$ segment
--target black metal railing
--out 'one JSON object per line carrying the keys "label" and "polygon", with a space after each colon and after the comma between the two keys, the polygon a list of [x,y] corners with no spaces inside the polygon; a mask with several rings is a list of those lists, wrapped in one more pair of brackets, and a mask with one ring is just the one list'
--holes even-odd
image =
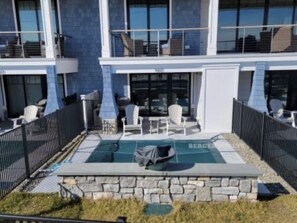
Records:
{"label": "black metal railing", "polygon": [[126,223],[126,217],[123,217],[121,216],[116,219],[116,221],[97,221],[87,220],[71,219],[51,218],[40,217],[32,216],[12,215],[8,215],[0,214],[0,222],[19,223],[51,223],[49,222],[58,223]]}
{"label": "black metal railing", "polygon": [[62,109],[29,123],[23,125],[10,131],[0,135],[0,198],[2,198],[12,190],[25,179],[29,177],[33,173],[54,155],[70,142],[84,130],[83,123],[82,104],[79,102],[69,105]]}
{"label": "black metal railing", "polygon": [[240,137],[246,143],[265,161],[281,176],[295,189],[297,189],[297,137],[297,129],[270,116],[264,113],[262,113],[238,101],[234,100],[233,103],[233,116],[232,131]]}

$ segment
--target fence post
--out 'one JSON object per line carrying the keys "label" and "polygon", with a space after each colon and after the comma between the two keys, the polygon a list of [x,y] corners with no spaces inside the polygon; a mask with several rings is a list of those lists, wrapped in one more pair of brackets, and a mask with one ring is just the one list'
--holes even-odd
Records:
{"label": "fence post", "polygon": [[243,109],[243,102],[241,102],[240,110],[240,114],[239,125],[240,123],[239,130],[239,137],[241,140],[242,136],[242,123]]}
{"label": "fence post", "polygon": [[85,130],[87,131],[88,129],[87,112],[86,109],[86,95],[80,95],[82,103],[83,111],[83,117]]}
{"label": "fence post", "polygon": [[24,154],[25,165],[26,173],[26,177],[29,178],[30,178],[30,172],[29,159],[28,154],[27,141],[26,132],[25,125],[23,124],[21,125],[22,133],[23,144]]}
{"label": "fence post", "polygon": [[62,150],[61,145],[61,136],[60,121],[59,110],[56,110],[56,116],[57,124],[57,128],[58,142],[60,152]]}
{"label": "fence post", "polygon": [[261,133],[261,141],[260,154],[261,152],[260,157],[260,159],[263,160],[264,145],[264,141],[265,135],[264,137],[265,131],[265,125],[266,113],[264,112],[262,116],[262,120]]}

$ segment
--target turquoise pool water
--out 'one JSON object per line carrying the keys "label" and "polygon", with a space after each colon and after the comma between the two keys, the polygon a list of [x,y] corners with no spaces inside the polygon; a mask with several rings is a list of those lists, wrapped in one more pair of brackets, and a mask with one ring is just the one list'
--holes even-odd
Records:
{"label": "turquoise pool water", "polygon": [[220,153],[214,146],[211,141],[205,140],[141,140],[143,141],[135,140],[122,140],[118,141],[112,140],[103,140],[98,146],[92,153],[86,162],[88,163],[99,162],[135,162],[133,154],[136,149],[149,145],[171,145],[176,151],[176,156],[169,161],[172,163],[225,163],[225,162]]}

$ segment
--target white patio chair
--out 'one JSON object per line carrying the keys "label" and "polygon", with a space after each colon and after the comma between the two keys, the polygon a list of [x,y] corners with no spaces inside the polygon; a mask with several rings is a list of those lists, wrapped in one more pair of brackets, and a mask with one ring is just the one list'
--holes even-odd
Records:
{"label": "white patio chair", "polygon": [[123,134],[125,137],[125,132],[131,130],[140,130],[141,134],[142,135],[143,135],[143,131],[142,127],[143,117],[140,117],[139,114],[139,108],[138,106],[133,104],[130,104],[125,107],[125,111],[126,117],[122,118],[123,126]]}
{"label": "white patio chair", "polygon": [[275,118],[283,122],[291,124],[294,127],[296,127],[296,122],[295,118],[297,115],[297,111],[293,111],[285,110],[282,108],[284,107],[282,101],[281,101],[277,99],[271,99],[270,102],[270,107],[271,109],[270,114],[272,114],[274,118]]}
{"label": "white patio chair", "polygon": [[13,128],[19,127],[22,123],[23,124],[33,121],[37,119],[38,107],[34,105],[30,105],[24,108],[24,115],[20,116],[17,118],[11,119],[13,122]]}
{"label": "white patio chair", "polygon": [[182,107],[179,105],[176,104],[168,106],[168,110],[169,116],[167,120],[167,135],[169,134],[169,130],[172,129],[183,129],[184,131],[184,135],[186,135],[186,117],[182,117]]}

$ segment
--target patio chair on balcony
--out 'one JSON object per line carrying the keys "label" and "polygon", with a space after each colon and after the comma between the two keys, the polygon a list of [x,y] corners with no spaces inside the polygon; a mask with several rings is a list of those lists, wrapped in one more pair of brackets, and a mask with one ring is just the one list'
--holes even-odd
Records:
{"label": "patio chair on balcony", "polygon": [[124,56],[142,56],[143,54],[143,40],[134,40],[129,37],[126,33],[121,33],[121,37],[124,47]]}
{"label": "patio chair on balcony", "polygon": [[176,130],[177,129],[183,129],[184,131],[184,135],[186,135],[186,117],[182,117],[182,107],[179,105],[175,104],[168,106],[168,110],[169,116],[167,120],[167,135],[169,134],[169,130],[172,129]]}
{"label": "patio chair on balcony", "polygon": [[182,55],[183,42],[182,37],[183,36],[180,36],[176,38],[170,38],[166,44],[161,45],[162,51],[162,55],[171,56],[177,56]]}
{"label": "patio chair on balcony", "polygon": [[22,124],[28,123],[37,119],[38,119],[37,116],[39,108],[37,106],[33,105],[30,105],[24,108],[24,115],[20,116],[17,118],[11,119],[13,122],[13,128],[17,128],[18,127]]}
{"label": "patio chair on balcony", "polygon": [[276,99],[271,99],[270,102],[270,107],[271,109],[270,114],[275,118],[283,122],[290,124],[294,127],[296,127],[296,121],[295,119],[297,115],[297,111],[290,111],[282,109],[284,108],[283,104],[280,100]]}
{"label": "patio chair on balcony", "polygon": [[272,35],[272,30],[268,31],[264,31],[260,32],[260,52],[266,53],[271,52],[295,52],[297,47],[297,37],[293,32],[293,27],[281,27],[273,29],[273,33]]}
{"label": "patio chair on balcony", "polygon": [[140,130],[141,134],[142,135],[143,135],[143,131],[142,127],[143,117],[140,117],[139,114],[139,108],[137,105],[131,104],[127,106],[126,107],[125,109],[126,117],[122,118],[123,126],[123,134],[125,137],[125,132],[129,130]]}

